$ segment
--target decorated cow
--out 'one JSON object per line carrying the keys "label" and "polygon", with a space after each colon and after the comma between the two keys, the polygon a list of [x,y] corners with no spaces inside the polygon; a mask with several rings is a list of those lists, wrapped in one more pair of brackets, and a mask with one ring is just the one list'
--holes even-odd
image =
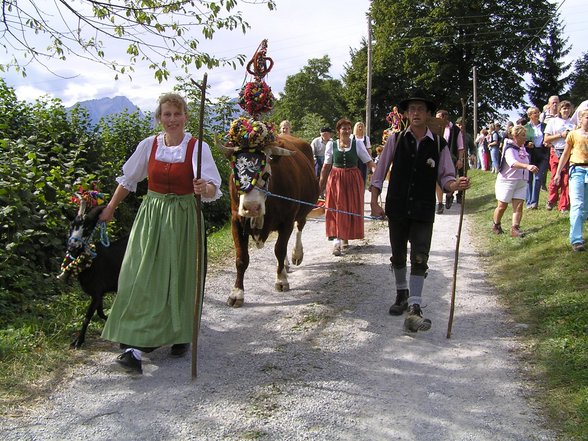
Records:
{"label": "decorated cow", "polygon": [[298,265],[303,261],[303,249],[301,239],[301,234],[306,222],[306,218],[319,197],[319,188],[314,169],[314,163],[310,145],[303,140],[287,135],[280,135],[261,148],[225,147],[231,156],[233,169],[229,183],[231,200],[232,222],[232,231],[236,252],[237,279],[227,302],[230,306],[241,307],[244,301],[244,275],[249,263],[249,254],[248,249],[249,237],[253,238],[258,248],[262,248],[271,231],[277,231],[278,235],[275,247],[275,254],[277,261],[277,272],[275,286],[276,291],[288,291],[289,287],[286,267],[287,257],[287,246],[292,232],[296,227],[296,242],[292,251],[291,260],[293,264]]}

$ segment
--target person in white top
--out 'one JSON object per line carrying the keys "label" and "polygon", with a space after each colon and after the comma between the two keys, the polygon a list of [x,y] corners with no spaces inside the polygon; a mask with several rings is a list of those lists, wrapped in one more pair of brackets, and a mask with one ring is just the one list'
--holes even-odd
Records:
{"label": "person in white top", "polygon": [[311,143],[311,148],[315,164],[315,171],[317,178],[320,177],[321,171],[323,166],[326,148],[332,143],[331,136],[332,138],[332,129],[326,126],[320,129],[320,136],[313,139]]}
{"label": "person in white top", "polygon": [[580,122],[579,119],[580,112],[584,110],[588,109],[588,100],[585,100],[580,103],[575,110],[572,116],[571,117],[571,121],[575,128],[579,127]]}
{"label": "person in white top", "polygon": [[[365,132],[365,126],[363,122],[356,122],[353,129],[353,137],[358,140],[362,142],[366,149],[367,153],[371,156],[371,144],[369,136]],[[358,163],[358,167],[360,170],[364,184],[366,183],[368,173],[367,166],[360,160]]]}
{"label": "person in white top", "polygon": [[[195,195],[201,196],[203,202],[213,201],[221,197],[221,179],[208,145],[202,141],[201,171],[198,179],[198,144],[195,138],[184,131],[188,117],[187,104],[181,96],[172,93],[161,96],[155,115],[163,128],[163,132],[143,140],[123,167],[123,175],[117,178],[118,186],[111,199],[100,215],[100,221],[111,221],[116,208],[130,192],[135,192],[138,183],[148,177],[148,189],[135,218],[119,276],[117,295],[102,334],[102,338],[119,343],[125,351],[115,360],[129,372],[142,373],[142,353],[171,344],[171,356],[182,356],[187,352],[192,336],[195,307],[201,312],[201,305],[195,305],[196,272],[205,273],[205,259],[197,265],[197,243],[205,250],[206,235],[204,229],[197,230],[198,221]],[[203,276],[200,289],[204,289]]]}
{"label": "person in white top", "polygon": [[547,120],[544,137],[545,143],[551,144],[549,164],[551,173],[551,177],[548,189],[548,199],[546,205],[546,210],[553,210],[557,203],[558,209],[562,212],[568,212],[570,207],[570,202],[568,188],[568,170],[565,164],[562,170],[559,186],[555,184],[554,179],[558,166],[561,157],[565,147],[566,138],[569,132],[575,129],[570,116],[572,113],[573,107],[570,101],[561,101],[559,105],[558,116]]}

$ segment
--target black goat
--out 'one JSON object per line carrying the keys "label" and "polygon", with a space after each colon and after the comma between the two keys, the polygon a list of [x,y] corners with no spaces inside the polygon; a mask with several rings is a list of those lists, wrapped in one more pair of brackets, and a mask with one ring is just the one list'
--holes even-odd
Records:
{"label": "black goat", "polygon": [[[129,236],[124,237],[113,242],[107,247],[99,242],[95,244],[95,251],[91,248],[93,237],[100,214],[105,206],[98,206],[91,209],[85,214],[82,207],[70,226],[70,234],[67,247],[67,260],[72,261],[76,259],[82,262],[79,269],[63,269],[58,278],[65,280],[71,274],[76,273],[82,289],[85,293],[91,296],[91,301],[84,318],[81,330],[71,344],[72,348],[79,349],[84,342],[88,325],[96,312],[103,320],[107,319],[103,309],[103,298],[104,294],[117,291],[118,279]],[[86,267],[82,270],[83,260],[87,260]]]}

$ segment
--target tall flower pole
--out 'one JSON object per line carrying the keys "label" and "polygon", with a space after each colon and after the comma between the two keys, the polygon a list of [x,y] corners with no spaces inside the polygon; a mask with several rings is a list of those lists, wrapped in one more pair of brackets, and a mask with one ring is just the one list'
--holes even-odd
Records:
{"label": "tall flower pole", "polygon": [[[201,199],[201,195],[196,194],[196,224],[197,228],[196,259],[196,285],[192,342],[192,360],[191,371],[193,379],[197,377],[197,348],[203,299],[203,284],[205,267],[204,256],[204,242],[206,238],[203,234],[203,229]],[[200,90],[201,94],[198,139],[197,162],[196,179],[201,179],[202,151],[203,133],[205,105],[205,99],[207,80],[207,73],[204,73],[202,83],[200,84],[192,80],[193,84],[197,86]]]}
{"label": "tall flower pole", "polygon": [[[452,288],[449,318],[446,338],[451,338],[452,327],[455,308],[457,273],[461,236],[466,198],[466,190],[463,190],[460,207],[460,216],[459,220],[456,244],[454,259],[453,277],[452,284]],[[464,176],[467,177],[468,165],[469,161],[467,153],[467,146],[465,142],[465,136],[462,128],[461,135],[464,140],[464,158],[463,162],[464,172]],[[461,99],[462,107],[462,127],[465,127],[466,105],[464,99]]]}

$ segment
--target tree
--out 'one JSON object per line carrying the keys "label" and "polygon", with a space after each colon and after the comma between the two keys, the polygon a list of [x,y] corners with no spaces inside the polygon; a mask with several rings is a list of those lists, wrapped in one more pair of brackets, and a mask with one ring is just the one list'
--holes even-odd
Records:
{"label": "tree", "polygon": [[540,109],[547,103],[550,96],[555,95],[560,95],[569,81],[569,77],[564,76],[565,72],[569,69],[570,65],[561,60],[570,52],[571,48],[567,47],[568,38],[563,39],[562,36],[564,28],[561,23],[559,14],[547,25],[547,34],[543,42],[538,51],[538,59],[531,74],[532,83],[529,88],[528,95],[532,104]]}
{"label": "tree", "polygon": [[588,98],[588,52],[585,52],[580,58],[575,61],[574,65],[574,69],[569,78],[570,88],[568,92],[568,98],[573,104],[577,105]]}
{"label": "tree", "polygon": [[[378,133],[387,126],[385,115],[414,89],[423,89],[444,108],[448,109],[453,120],[462,113],[461,98],[471,107],[473,101],[472,80],[473,67],[477,65],[478,79],[479,115],[481,119],[492,118],[500,109],[517,107],[523,101],[525,94],[523,75],[534,70],[534,57],[541,44],[540,38],[546,34],[542,27],[554,13],[554,5],[543,0],[533,0],[515,3],[505,0],[455,0],[451,1],[415,0],[373,0],[370,9],[373,25],[372,104],[372,131]],[[360,51],[360,60],[353,60],[345,75],[345,91],[355,96],[346,99],[360,102],[365,94],[365,62]],[[361,82],[361,87],[351,84]]]}
{"label": "tree", "polygon": [[[50,58],[65,61],[72,56],[92,60],[109,67],[118,74],[130,74],[138,61],[146,62],[160,83],[170,75],[168,60],[187,71],[189,66],[210,67],[228,64],[235,66],[237,62],[243,65],[244,55],[239,55],[234,58],[219,58],[199,50],[200,43],[195,31],[200,28],[201,38],[212,39],[216,30],[224,29],[229,30],[241,29],[244,33],[249,26],[236,9],[239,0],[218,0],[214,2],[203,0],[132,0],[118,1],[80,0],[73,5],[70,0],[56,0],[50,3],[54,14],[48,15],[40,0],[3,0],[0,12],[0,32],[6,53],[14,56],[10,62],[0,63],[0,72],[12,67],[26,77],[26,68],[29,63],[38,63],[46,67]],[[111,48],[121,46],[126,47],[127,63],[106,54],[115,51]],[[256,0],[272,10],[275,6],[275,0]],[[37,35],[49,44],[43,49],[37,48]]]}
{"label": "tree", "polygon": [[277,122],[286,119],[291,122],[295,133],[303,126],[303,119],[306,114],[313,113],[320,115],[329,124],[333,124],[340,118],[348,115],[343,97],[341,81],[332,79],[328,72],[331,66],[330,58],[326,55],[319,59],[309,59],[307,65],[298,73],[287,78],[285,84],[284,91],[277,103],[271,119]]}

